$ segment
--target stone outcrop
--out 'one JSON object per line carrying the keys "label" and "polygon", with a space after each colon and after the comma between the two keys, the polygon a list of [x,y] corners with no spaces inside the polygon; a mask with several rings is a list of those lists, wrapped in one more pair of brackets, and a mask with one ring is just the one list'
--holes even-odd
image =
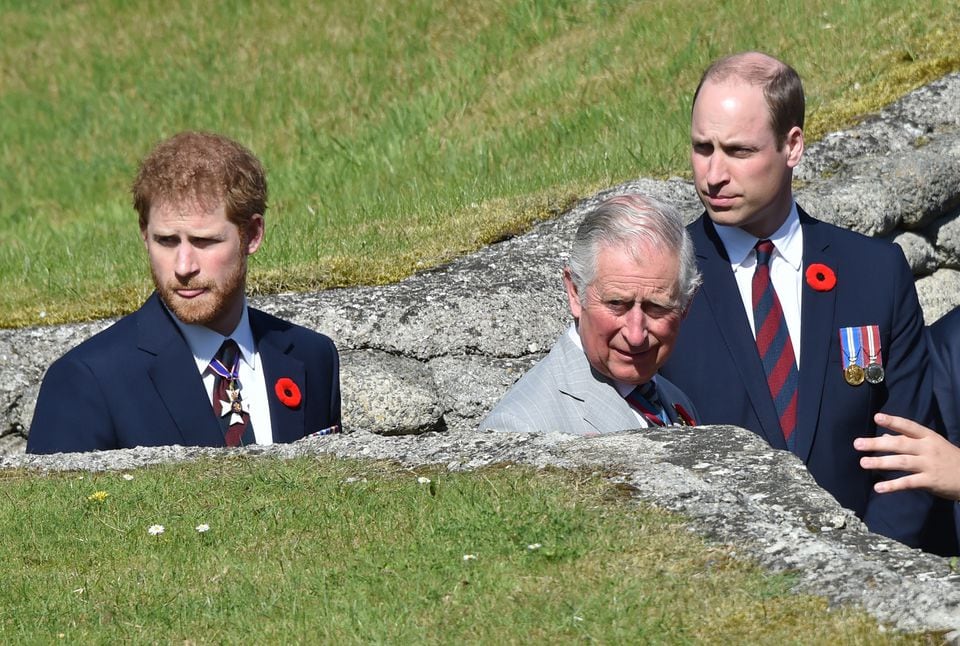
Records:
{"label": "stone outcrop", "polygon": [[52,456],[13,455],[0,459],[0,468],[118,470],[165,462],[238,454],[287,458],[325,454],[345,458],[393,460],[411,467],[435,464],[458,472],[503,463],[590,470],[607,477],[642,500],[685,515],[692,530],[712,540],[728,545],[736,556],[753,559],[772,571],[788,571],[796,575],[797,590],[826,597],[833,604],[854,604],[867,610],[879,621],[905,631],[952,631],[960,628],[960,579],[948,560],[920,552],[869,532],[852,513],[840,507],[827,493],[817,487],[801,463],[791,453],[770,450],[765,441],[750,432],[731,426],[642,430],[590,438],[556,434],[536,435],[465,430],[390,437],[359,431],[345,435],[306,439],[294,444],[244,449],[214,449],[167,447]]}
{"label": "stone outcrop", "polygon": [[[383,457],[414,464],[439,463],[454,468],[471,468],[499,461],[602,469],[635,488],[637,497],[687,514],[694,529],[736,547],[771,568],[799,570],[803,588],[838,602],[854,602],[904,630],[960,629],[960,590],[947,560],[915,552],[870,533],[815,485],[792,455],[773,451],[749,432],[727,427],[645,432],[588,439],[475,432],[477,423],[518,377],[544,355],[569,321],[560,275],[570,239],[584,213],[608,194],[641,191],[677,205],[690,221],[702,210],[689,182],[677,178],[661,181],[639,179],[592,196],[556,218],[536,225],[532,231],[390,286],[255,298],[253,305],[330,335],[341,349],[344,427],[353,434],[310,440],[289,446],[247,448],[247,453],[283,456],[322,452],[353,457]],[[829,136],[808,149],[798,173],[797,200],[818,218],[900,243],[913,269],[928,324],[960,302],[960,75],[954,74],[915,92],[855,127]],[[122,468],[224,451],[171,447],[75,456],[29,457],[21,454],[43,372],[53,358],[111,322],[0,331],[0,441],[1,467]]]}

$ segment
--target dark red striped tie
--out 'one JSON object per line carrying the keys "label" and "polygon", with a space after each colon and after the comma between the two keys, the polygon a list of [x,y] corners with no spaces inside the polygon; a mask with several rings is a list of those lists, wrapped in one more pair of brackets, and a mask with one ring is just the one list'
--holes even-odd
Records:
{"label": "dark red striped tie", "polygon": [[[245,410],[235,416],[228,405],[235,398],[238,406],[242,408],[242,397],[239,393],[241,387],[238,377],[240,353],[237,343],[231,339],[226,339],[211,363],[211,368],[216,374],[213,390],[213,408],[223,430],[226,446],[233,447],[256,443],[249,415]],[[228,392],[231,388],[237,390],[233,398]]]}
{"label": "dark red striped tie", "polygon": [[794,351],[780,302],[770,279],[769,261],[775,246],[770,240],[761,240],[756,244],[757,264],[752,283],[752,297],[757,348],[767,377],[769,389],[778,414],[782,433],[790,450],[794,449],[793,433],[796,427],[799,377]]}
{"label": "dark red striped tie", "polygon": [[625,397],[630,405],[642,415],[647,421],[650,427],[661,426],[665,425],[664,419],[666,416],[658,392],[655,382],[652,380],[637,386],[629,393]]}

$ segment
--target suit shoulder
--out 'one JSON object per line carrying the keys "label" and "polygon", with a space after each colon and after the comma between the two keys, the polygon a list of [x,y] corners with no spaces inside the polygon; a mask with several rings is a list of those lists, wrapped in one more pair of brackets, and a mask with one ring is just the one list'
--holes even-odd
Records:
{"label": "suit shoulder", "polygon": [[830,240],[830,242],[850,249],[877,254],[889,254],[895,256],[903,256],[902,249],[895,243],[890,240],[870,236],[807,216],[806,226],[816,228],[818,234]]}
{"label": "suit shoulder", "polygon": [[117,352],[136,347],[137,329],[134,313],[125,316],[72,348],[62,355],[57,361],[75,361],[88,362],[114,356]]}
{"label": "suit shoulder", "polygon": [[336,350],[333,340],[328,336],[322,333],[275,316],[261,310],[250,308],[249,313],[251,324],[255,331],[261,336],[268,333],[281,333],[301,343],[309,343],[326,349]]}
{"label": "suit shoulder", "polygon": [[960,337],[960,307],[956,307],[951,311],[932,324],[929,328],[931,339],[939,346],[949,345],[951,341]]}

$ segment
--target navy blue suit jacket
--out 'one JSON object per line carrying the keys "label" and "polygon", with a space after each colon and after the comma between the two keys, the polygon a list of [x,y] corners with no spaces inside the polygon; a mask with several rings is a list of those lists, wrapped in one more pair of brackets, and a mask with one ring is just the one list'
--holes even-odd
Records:
{"label": "navy blue suit jacket", "polygon": [[[224,438],[192,354],[177,326],[155,292],[137,312],[125,317],[107,329],[75,347],[50,366],[41,387],[27,443],[27,453],[51,453],[168,445],[205,446],[224,446]],[[338,353],[330,338],[250,308],[249,320],[264,371],[274,443],[292,442],[309,434],[341,423],[341,408]],[[291,408],[280,402],[273,389],[277,379],[290,378],[301,390],[301,404]]]}
{"label": "navy blue suit jacket", "polygon": [[960,446],[960,306],[937,321],[928,329],[931,349],[931,363],[935,396],[939,415],[935,427],[946,435],[954,445]]}
{"label": "navy blue suit jacket", "polygon": [[[812,263],[823,263],[836,273],[836,285],[831,291],[817,291],[804,281],[801,298],[800,378],[795,452],[818,483],[845,507],[854,511],[874,531],[913,546],[920,546],[934,499],[927,493],[915,491],[878,495],[871,488],[878,477],[893,477],[863,470],[852,444],[855,437],[877,435],[873,415],[880,410],[924,422],[932,419],[932,387],[927,374],[927,351],[922,317],[911,272],[899,247],[815,220],[801,210],[804,269]],[[688,394],[698,409],[701,424],[731,424],[751,430],[766,439],[774,448],[787,449],[755,343],[725,248],[706,214],[689,225],[703,282],[681,327],[674,351],[661,372]],[[882,384],[851,386],[843,378],[839,328],[878,324],[886,376]]]}
{"label": "navy blue suit jacket", "polygon": [[[960,446],[960,308],[959,306],[927,328],[931,359],[930,363],[937,414],[934,428],[946,435],[953,444]],[[938,552],[945,554],[957,554],[960,550],[960,508],[955,502],[943,501],[954,512],[954,524],[941,530],[946,547]],[[949,540],[953,542],[951,551]]]}

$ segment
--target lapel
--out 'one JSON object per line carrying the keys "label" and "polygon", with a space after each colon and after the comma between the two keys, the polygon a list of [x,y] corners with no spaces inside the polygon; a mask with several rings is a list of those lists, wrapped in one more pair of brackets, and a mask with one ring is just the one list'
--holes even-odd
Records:
{"label": "lapel", "polygon": [[[762,435],[774,448],[787,449],[764,371],[725,248],[709,218],[704,214],[690,228],[703,280],[700,292],[712,312],[720,338],[725,346],[729,360],[739,372],[743,386],[761,426]],[[705,348],[705,352],[722,353],[721,348]]]}
{"label": "lapel", "polygon": [[[249,318],[253,335],[261,361],[269,403],[272,435],[274,443],[288,443],[302,438],[309,432],[321,429],[305,429],[304,411],[309,393],[306,386],[305,364],[291,354],[295,344],[286,330],[272,325],[272,319],[260,311],[249,308]],[[302,400],[299,406],[291,408],[283,404],[276,395],[275,388],[277,380],[284,377],[291,379],[301,390]]]}
{"label": "lapel", "polygon": [[558,376],[560,383],[560,392],[581,402],[583,419],[598,432],[607,433],[620,430],[635,429],[640,427],[633,410],[612,384],[602,375],[593,370],[583,351],[575,345],[566,332],[559,338],[563,353],[565,371]]}
{"label": "lapel", "polygon": [[148,367],[148,373],[156,391],[155,395],[161,400],[175,423],[179,438],[170,438],[166,443],[173,444],[205,446],[223,446],[224,439],[208,398],[191,351],[155,292],[137,313],[138,349],[155,357]]}
{"label": "lapel", "polygon": [[[801,307],[801,350],[797,432],[795,452],[805,463],[809,456],[818,424],[832,341],[838,330],[834,323],[837,288],[826,292],[819,292],[810,287],[804,278],[802,284]],[[839,259],[830,251],[830,240],[826,226],[810,217],[798,207],[803,234],[803,271],[812,263],[821,263],[833,269],[840,285],[842,267]]]}

